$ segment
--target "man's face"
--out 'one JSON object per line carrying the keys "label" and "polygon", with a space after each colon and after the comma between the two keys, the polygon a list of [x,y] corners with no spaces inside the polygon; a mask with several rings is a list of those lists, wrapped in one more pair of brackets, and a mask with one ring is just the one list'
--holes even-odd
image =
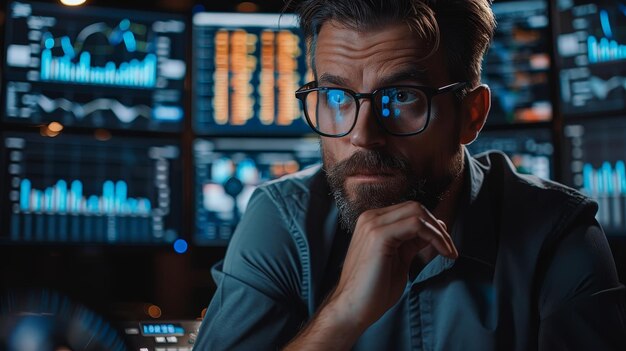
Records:
{"label": "man's face", "polygon": [[[388,134],[378,125],[369,99],[361,100],[361,106],[355,127],[349,135],[339,138],[322,137],[322,149],[324,166],[329,182],[342,215],[342,225],[352,232],[360,214],[365,210],[382,207],[408,200],[418,201],[433,211],[453,180],[457,179],[462,171],[462,151],[459,140],[459,125],[456,114],[457,101],[452,92],[433,98],[430,123],[425,131],[417,135],[400,137]],[[347,88],[357,92],[370,92],[383,86],[396,85],[424,85],[436,88],[456,82],[449,81],[442,55],[438,52],[429,58],[424,59],[431,49],[404,25],[390,25],[378,29],[361,32],[341,27],[332,22],[323,24],[317,39],[315,61],[318,85]]]}

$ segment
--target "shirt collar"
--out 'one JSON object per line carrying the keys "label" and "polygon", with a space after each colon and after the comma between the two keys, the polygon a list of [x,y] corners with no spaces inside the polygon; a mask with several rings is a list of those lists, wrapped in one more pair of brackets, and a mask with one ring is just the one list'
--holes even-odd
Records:
{"label": "shirt collar", "polygon": [[462,197],[459,203],[455,223],[453,227],[452,238],[459,252],[459,259],[469,259],[493,267],[495,266],[497,251],[497,226],[499,216],[493,207],[493,202],[488,194],[495,192],[488,189],[489,185],[485,178],[491,165],[481,163],[470,155],[465,148],[465,177]]}
{"label": "shirt collar", "polygon": [[492,218],[491,203],[487,197],[483,195],[485,186],[485,175],[490,167],[482,164],[472,157],[465,148],[464,173],[464,179],[457,210],[457,216],[451,232],[452,239],[459,253],[459,257],[455,260],[438,255],[422,269],[412,282],[413,285],[423,282],[446,271],[454,266],[459,260],[470,260],[493,269],[495,265],[497,253],[497,245],[494,225],[495,221],[488,220]]}

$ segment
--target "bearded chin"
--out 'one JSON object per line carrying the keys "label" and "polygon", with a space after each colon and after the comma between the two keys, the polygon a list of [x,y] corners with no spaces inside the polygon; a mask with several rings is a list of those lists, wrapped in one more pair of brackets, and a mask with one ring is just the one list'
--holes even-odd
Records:
{"label": "bearded chin", "polygon": [[[343,229],[350,233],[354,232],[358,218],[365,211],[389,206],[406,201],[417,201],[431,211],[436,207],[444,196],[455,176],[450,175],[436,178],[436,181],[416,176],[405,161],[395,159],[398,168],[393,171],[398,177],[391,177],[390,181],[378,183],[363,183],[351,184],[346,182],[347,176],[344,167],[337,164],[331,165],[324,156],[324,168],[326,172],[326,177],[339,211],[340,223]],[[391,157],[387,155],[379,159]]]}
{"label": "bearded chin", "polygon": [[386,207],[409,200],[421,202],[428,207],[425,203],[419,200],[427,197],[423,190],[424,181],[418,181],[410,186],[406,186],[409,184],[392,184],[384,183],[355,185],[350,189],[346,189],[345,181],[342,185],[331,183],[332,194],[335,200],[340,214],[339,218],[341,227],[351,234],[354,230],[358,219],[361,214],[367,210]]}

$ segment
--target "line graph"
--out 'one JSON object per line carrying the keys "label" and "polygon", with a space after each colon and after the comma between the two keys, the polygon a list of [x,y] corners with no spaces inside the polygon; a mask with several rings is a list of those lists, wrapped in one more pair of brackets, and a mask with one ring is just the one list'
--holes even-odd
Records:
{"label": "line graph", "polygon": [[626,77],[619,76],[615,76],[605,80],[599,77],[591,76],[589,80],[590,89],[595,96],[602,100],[605,100],[611,92],[617,89],[621,88],[626,89]]}
{"label": "line graph", "polygon": [[43,95],[38,95],[37,103],[44,112],[51,113],[59,109],[72,113],[77,119],[82,119],[98,111],[111,111],[122,123],[131,123],[140,117],[151,118],[152,114],[152,109],[145,105],[141,105],[129,107],[114,99],[100,98],[84,104],[80,104],[63,98],[55,99],[51,99]]}
{"label": "line graph", "polygon": [[54,47],[61,47],[66,50],[71,48],[71,51],[78,52],[83,51],[86,42],[93,36],[99,35],[106,39],[110,46],[114,47],[120,44],[124,44],[128,52],[133,52],[137,51],[145,53],[149,52],[150,45],[148,41],[140,39],[146,37],[148,30],[146,25],[132,22],[128,19],[124,17],[117,26],[112,27],[105,22],[99,22],[87,25],[76,34],[74,43],[68,46],[69,41],[63,42],[69,39],[66,35],[59,38],[54,38],[50,33],[44,34],[43,41],[44,44],[50,45],[51,40]]}

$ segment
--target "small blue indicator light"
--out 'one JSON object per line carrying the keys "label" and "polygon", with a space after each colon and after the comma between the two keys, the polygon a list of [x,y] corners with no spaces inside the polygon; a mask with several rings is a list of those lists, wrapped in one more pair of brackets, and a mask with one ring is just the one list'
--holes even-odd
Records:
{"label": "small blue indicator light", "polygon": [[188,248],[188,246],[187,242],[183,239],[178,239],[173,243],[174,249],[177,253],[182,254],[186,252]]}

